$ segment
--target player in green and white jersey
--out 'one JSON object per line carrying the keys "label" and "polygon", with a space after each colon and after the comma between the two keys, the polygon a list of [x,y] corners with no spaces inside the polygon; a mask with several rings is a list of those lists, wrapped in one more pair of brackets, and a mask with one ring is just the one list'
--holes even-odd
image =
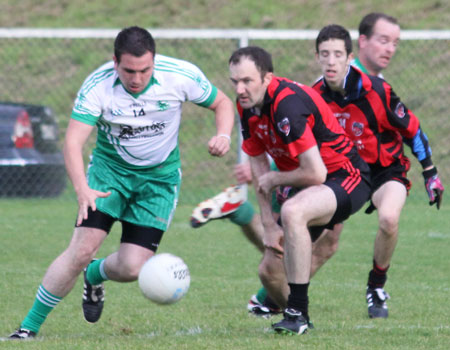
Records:
{"label": "player in green and white jersey", "polygon": [[[216,133],[208,142],[208,151],[213,156],[222,156],[230,150],[230,137],[234,121],[234,106],[230,99],[208,81],[199,68],[188,62],[156,54],[154,40],[147,30],[137,27],[129,27],[121,31],[115,39],[114,50],[114,60],[101,66],[86,79],[78,93],[66,134],[64,152],[67,171],[76,192],[79,206],[75,229],[69,246],[49,267],[38,290],[34,304],[18,329],[11,335],[10,339],[26,339],[35,337],[49,313],[72,289],[80,273],[84,270],[84,292],[82,305],[85,319],[89,322],[97,322],[102,312],[104,298],[103,281],[110,280],[121,282],[135,281],[143,264],[155,253],[163,234],[168,228],[177,203],[181,177],[178,137],[183,102],[189,101],[215,112]],[[119,250],[103,259],[92,260],[116,220],[122,223],[122,235]],[[83,148],[90,134],[97,127],[97,143],[86,177],[83,159]]]}
{"label": "player in green and white jersey", "polygon": [[361,20],[359,27],[359,35],[358,42],[359,52],[358,57],[354,59],[351,63],[365,73],[383,78],[381,71],[387,68],[396,51],[400,38],[400,27],[396,19],[383,13],[370,13]]}

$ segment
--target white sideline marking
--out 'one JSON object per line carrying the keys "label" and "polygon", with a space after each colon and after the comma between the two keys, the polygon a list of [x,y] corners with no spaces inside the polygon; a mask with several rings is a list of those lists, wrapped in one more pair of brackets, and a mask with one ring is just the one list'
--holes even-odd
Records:
{"label": "white sideline marking", "polygon": [[[203,331],[200,326],[194,326],[194,327],[186,329],[179,330],[175,332],[176,337],[177,336],[181,336],[202,334],[204,332]],[[162,332],[155,332],[155,331],[145,335],[145,337],[150,338],[154,337],[163,336]]]}
{"label": "white sideline marking", "polygon": [[375,325],[371,324],[372,325],[357,325],[356,324],[355,329],[371,329],[375,328]]}
{"label": "white sideline marking", "polygon": [[[427,326],[425,326],[418,324],[420,325],[403,325],[384,327],[381,324],[380,327],[378,327],[384,329],[382,330],[401,329],[410,330],[419,329],[436,330],[434,331],[445,330],[450,329],[450,325],[440,325],[431,327]],[[353,328],[358,329],[369,329],[378,328],[376,325],[372,324],[369,324],[365,325],[357,325]]]}
{"label": "white sideline marking", "polygon": [[42,337],[34,338],[25,340],[9,339],[9,337],[0,337],[0,342],[6,342],[19,343],[39,342],[43,340]]}
{"label": "white sideline marking", "polygon": [[188,329],[186,329],[175,332],[175,335],[179,336],[190,335],[194,335],[201,334],[203,333],[202,329],[198,326],[195,326],[195,327]]}
{"label": "white sideline marking", "polygon": [[446,233],[436,232],[430,232],[429,234],[428,232],[428,237],[433,238],[442,238],[446,239],[450,238],[450,234]]}

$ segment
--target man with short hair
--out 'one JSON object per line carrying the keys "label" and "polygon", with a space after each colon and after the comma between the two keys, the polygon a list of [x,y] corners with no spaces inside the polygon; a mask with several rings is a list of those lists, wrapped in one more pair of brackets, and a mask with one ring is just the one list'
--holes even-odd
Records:
{"label": "man with short hair", "polygon": [[[359,35],[358,39],[359,57],[351,59],[351,64],[355,66],[366,74],[373,75],[384,78],[381,72],[383,69],[387,68],[396,51],[400,35],[400,27],[396,18],[383,13],[372,12],[364,16],[359,25]],[[332,231],[327,230],[316,243],[313,250],[312,269],[312,274],[316,273],[326,261],[330,259],[338,249],[338,242],[340,234],[343,228],[342,224],[337,224]]]}
{"label": "man with short hair", "polygon": [[358,39],[359,55],[351,62],[366,74],[378,76],[382,77],[381,72],[383,69],[387,68],[396,51],[400,38],[400,27],[396,18],[382,13],[370,13],[361,20],[359,27],[359,35]]}
{"label": "man with short hair", "polygon": [[[373,185],[370,208],[365,212],[378,211],[379,226],[374,245],[373,268],[369,274],[366,294],[369,318],[385,318],[389,316],[386,301],[389,297],[384,288],[391,259],[397,242],[399,218],[411,185],[406,176],[410,166],[410,162],[403,152],[403,142],[411,147],[412,152],[422,166],[425,185],[431,204],[435,204],[439,210],[444,189],[431,159],[431,150],[428,143],[428,138],[422,130],[418,119],[402,102],[396,95],[389,84],[380,78],[368,75],[350,65],[352,58],[352,43],[349,32],[339,25],[328,25],[321,30],[316,40],[316,58],[321,67],[323,76],[313,87],[323,97],[346,132],[352,138],[362,158],[370,165]],[[339,240],[340,231],[327,233],[328,239]]]}
{"label": "man with short hair", "polygon": [[[181,176],[178,137],[183,102],[190,101],[215,112],[216,134],[209,140],[208,149],[212,156],[223,156],[230,148],[230,137],[234,120],[233,102],[208,81],[200,69],[188,62],[155,54],[155,43],[149,31],[139,27],[129,27],[122,30],[115,39],[113,61],[107,63],[96,70],[86,79],[78,93],[66,133],[64,152],[67,171],[75,190],[79,206],[75,229],[69,246],[49,267],[38,290],[34,304],[18,329],[11,335],[10,339],[27,339],[35,337],[50,311],[71,291],[80,273],[84,270],[84,292],[82,304],[85,319],[92,323],[97,322],[102,312],[104,300],[103,281],[110,280],[121,282],[135,281],[143,264],[155,254],[163,234],[168,228],[175,210],[181,182]],[[103,259],[92,260],[116,220],[122,223],[122,236],[119,250]],[[86,177],[83,160],[83,146],[96,125],[97,143]]]}
{"label": "man with short hair", "polygon": [[[286,306],[283,320],[273,325],[274,330],[279,333],[304,334],[310,326],[308,307],[308,290],[310,274],[312,242],[319,237],[324,228],[345,220],[365,203],[370,194],[369,169],[359,156],[355,147],[338,123],[328,106],[312,88],[274,75],[271,55],[261,48],[252,46],[236,50],[229,59],[230,78],[237,96],[237,107],[241,120],[243,139],[242,149],[249,155],[264,231],[264,256],[261,265],[265,265],[267,276],[272,284],[264,283],[271,296],[278,296],[277,304]],[[285,201],[281,209],[281,227],[273,217],[271,202],[271,192],[280,185],[296,188],[298,192]],[[272,157],[279,171],[271,171],[266,153]],[[286,276],[289,290],[279,291],[286,285]],[[286,305],[285,295],[289,293]]]}

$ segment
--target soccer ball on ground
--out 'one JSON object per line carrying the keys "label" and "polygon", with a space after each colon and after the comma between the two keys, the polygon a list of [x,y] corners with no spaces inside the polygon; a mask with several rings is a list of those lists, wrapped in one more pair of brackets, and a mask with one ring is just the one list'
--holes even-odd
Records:
{"label": "soccer ball on ground", "polygon": [[171,304],[176,302],[182,298],[188,291],[190,284],[190,275],[188,267],[180,257],[167,253],[161,253],[153,256],[144,264],[139,273],[138,282],[140,288],[145,297],[158,304]]}

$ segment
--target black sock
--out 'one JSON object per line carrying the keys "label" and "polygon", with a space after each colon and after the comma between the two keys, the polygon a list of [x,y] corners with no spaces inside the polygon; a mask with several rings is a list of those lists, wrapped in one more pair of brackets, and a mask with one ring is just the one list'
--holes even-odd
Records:
{"label": "black sock", "polygon": [[267,295],[264,300],[263,305],[269,308],[270,309],[279,309],[279,306]]}
{"label": "black sock", "polygon": [[309,283],[303,284],[299,284],[289,283],[290,291],[287,304],[287,308],[292,308],[296,310],[301,312],[306,319],[309,320],[308,311],[308,291]]}
{"label": "black sock", "polygon": [[373,269],[369,272],[368,285],[369,288],[383,288],[387,279],[387,272],[389,268],[389,266],[384,269],[378,266],[374,259],[373,264]]}

